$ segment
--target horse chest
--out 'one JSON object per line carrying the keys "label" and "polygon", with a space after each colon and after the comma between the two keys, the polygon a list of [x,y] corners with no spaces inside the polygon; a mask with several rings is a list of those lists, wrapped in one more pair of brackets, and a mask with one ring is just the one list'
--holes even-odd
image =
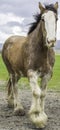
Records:
{"label": "horse chest", "polygon": [[41,72],[45,71],[44,72],[48,70],[49,66],[47,59],[48,58],[44,58],[43,55],[40,54],[39,56],[39,53],[30,53],[29,57],[27,59],[27,63],[28,67],[32,69],[33,67],[35,70],[39,70],[39,68]]}

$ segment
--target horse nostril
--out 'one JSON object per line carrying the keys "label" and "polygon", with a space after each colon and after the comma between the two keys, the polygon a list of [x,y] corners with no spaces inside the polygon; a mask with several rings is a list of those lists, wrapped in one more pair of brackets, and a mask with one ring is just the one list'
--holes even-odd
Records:
{"label": "horse nostril", "polygon": [[50,42],[47,38],[47,42],[49,45]]}

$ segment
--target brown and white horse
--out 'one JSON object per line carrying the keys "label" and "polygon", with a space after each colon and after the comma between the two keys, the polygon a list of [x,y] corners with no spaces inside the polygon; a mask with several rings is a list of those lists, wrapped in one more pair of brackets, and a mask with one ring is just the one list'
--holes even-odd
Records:
{"label": "brown and white horse", "polygon": [[[2,52],[2,57],[5,64],[9,73],[9,80],[7,85],[8,89],[8,104],[12,106],[14,106],[14,112],[22,112],[22,114],[24,110],[22,105],[18,100],[18,93],[16,85],[17,82],[22,75],[28,77],[32,91],[32,103],[29,112],[29,116],[31,120],[36,126],[41,128],[45,127],[45,126],[47,122],[47,116],[44,111],[44,101],[46,93],[46,87],[49,80],[51,79],[53,71],[53,68],[55,60],[55,54],[53,48],[53,47],[56,42],[56,38],[57,22],[57,15],[58,3],[56,2],[57,3],[50,5],[46,5],[44,8],[40,2],[39,4],[39,8],[41,12],[41,13],[35,16],[35,23],[32,24],[28,33],[27,37],[13,36],[12,36],[5,41]],[[41,83],[39,87],[38,80],[39,76],[41,79]]]}

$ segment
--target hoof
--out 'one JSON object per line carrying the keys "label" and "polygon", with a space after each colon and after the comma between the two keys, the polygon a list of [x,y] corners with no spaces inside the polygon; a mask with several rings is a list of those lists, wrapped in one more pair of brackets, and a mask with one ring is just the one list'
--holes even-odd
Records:
{"label": "hoof", "polygon": [[37,114],[34,113],[30,115],[30,120],[31,120],[34,125],[35,123],[36,128],[45,128],[45,127],[47,124],[47,115],[45,113],[41,113]]}
{"label": "hoof", "polygon": [[20,108],[15,108],[14,111],[14,115],[19,116],[24,116],[25,114],[25,113],[24,109]]}
{"label": "hoof", "polygon": [[14,105],[12,104],[8,104],[9,109],[10,108],[14,108]]}

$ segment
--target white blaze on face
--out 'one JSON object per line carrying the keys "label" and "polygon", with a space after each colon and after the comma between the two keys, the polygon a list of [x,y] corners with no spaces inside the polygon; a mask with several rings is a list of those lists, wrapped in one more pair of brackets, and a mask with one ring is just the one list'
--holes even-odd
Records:
{"label": "white blaze on face", "polygon": [[49,42],[53,40],[55,40],[56,36],[56,21],[54,12],[50,11],[49,11],[44,14],[43,15],[45,23],[45,27],[47,34],[47,38]]}

